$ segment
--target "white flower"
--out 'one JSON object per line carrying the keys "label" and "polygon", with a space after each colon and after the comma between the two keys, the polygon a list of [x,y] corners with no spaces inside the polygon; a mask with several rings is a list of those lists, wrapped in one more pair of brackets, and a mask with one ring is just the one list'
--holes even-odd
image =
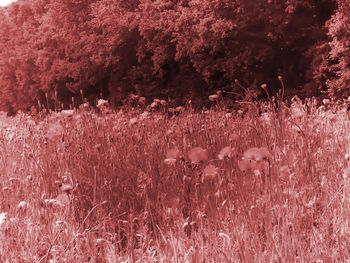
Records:
{"label": "white flower", "polygon": [[62,110],[59,114],[60,116],[65,117],[69,117],[73,116],[74,112],[74,110]]}
{"label": "white flower", "polygon": [[105,243],[106,241],[106,240],[102,238],[98,238],[97,240],[96,238],[96,243],[97,245],[101,245]]}
{"label": "white flower", "polygon": [[108,101],[107,100],[99,99],[97,103],[97,107],[100,108],[107,107],[108,105]]}
{"label": "white flower", "polygon": [[62,192],[70,192],[73,188],[74,187],[70,184],[62,184],[61,187]]}
{"label": "white flower", "polygon": [[57,220],[56,223],[57,228],[58,227],[63,225],[65,222],[61,220]]}
{"label": "white flower", "polygon": [[346,161],[350,161],[350,154],[348,153],[346,153],[345,156]]}
{"label": "white flower", "polygon": [[154,101],[155,102],[152,102],[150,106],[152,107],[150,108],[154,108],[157,107],[158,103]]}
{"label": "white flower", "polygon": [[129,125],[132,125],[137,123],[137,119],[135,118],[131,118],[129,121]]}
{"label": "white flower", "polygon": [[22,201],[18,204],[17,208],[18,206],[18,209],[23,209],[23,210],[27,208],[28,204],[26,203],[28,202]]}
{"label": "white flower", "polygon": [[168,165],[175,165],[176,161],[176,159],[172,158],[166,158],[165,160],[164,158],[164,163]]}
{"label": "white flower", "polygon": [[149,117],[150,113],[147,111],[145,111],[141,114],[140,115],[141,119],[145,119]]}
{"label": "white flower", "polygon": [[55,199],[45,199],[44,203],[45,201],[45,205],[46,204],[51,207],[56,208],[60,208],[64,207],[64,204],[63,204],[59,201]]}
{"label": "white flower", "polygon": [[85,103],[80,105],[79,108],[80,109],[86,109],[90,107],[90,106],[89,102],[87,102]]}
{"label": "white flower", "polygon": [[5,212],[1,213],[0,214],[0,228],[2,224],[4,224],[7,218],[7,213]]}
{"label": "white flower", "polygon": [[218,99],[219,97],[219,95],[218,94],[214,94],[212,95],[211,95],[207,98],[211,101],[214,101]]}
{"label": "white flower", "polygon": [[322,102],[324,105],[328,105],[330,102],[330,100],[328,99],[323,99]]}

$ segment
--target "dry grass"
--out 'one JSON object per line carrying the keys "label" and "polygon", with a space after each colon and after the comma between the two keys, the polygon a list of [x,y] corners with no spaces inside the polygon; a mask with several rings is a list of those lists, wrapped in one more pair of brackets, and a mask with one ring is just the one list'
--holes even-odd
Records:
{"label": "dry grass", "polygon": [[350,182],[347,155],[350,127],[349,114],[339,106],[331,106],[331,111],[295,100],[291,107],[265,113],[259,116],[253,105],[244,117],[219,109],[196,113],[189,109],[173,117],[160,113],[145,113],[135,110],[96,113],[87,109],[35,118],[23,115],[18,116],[1,129],[0,182],[0,262],[345,262],[350,260],[349,195]]}

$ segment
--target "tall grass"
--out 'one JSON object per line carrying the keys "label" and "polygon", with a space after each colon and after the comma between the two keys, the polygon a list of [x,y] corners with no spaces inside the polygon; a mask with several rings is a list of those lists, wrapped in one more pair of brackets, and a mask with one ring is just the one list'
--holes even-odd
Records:
{"label": "tall grass", "polygon": [[[290,107],[282,105],[278,110],[261,105],[250,105],[246,114],[230,112],[223,107],[197,113],[189,108],[172,118],[164,113],[130,110],[117,112],[103,111],[98,113],[91,109],[87,109],[54,113],[40,117],[32,117],[21,114],[7,121],[7,126],[1,128],[0,181],[0,262],[344,262],[350,259],[349,244],[349,187],[348,150],[350,125],[348,113],[340,106],[332,106],[328,109],[318,107],[311,101],[304,103],[296,98]],[[262,108],[269,109],[259,115]]]}

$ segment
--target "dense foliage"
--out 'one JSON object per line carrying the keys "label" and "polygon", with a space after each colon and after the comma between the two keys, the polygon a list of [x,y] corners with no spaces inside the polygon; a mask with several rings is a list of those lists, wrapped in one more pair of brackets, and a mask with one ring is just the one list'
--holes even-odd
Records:
{"label": "dense foliage", "polygon": [[298,93],[305,96],[317,94],[325,84],[322,67],[325,62],[323,58],[327,52],[327,31],[324,25],[336,10],[336,0],[276,0],[272,1],[260,0],[213,1],[181,0],[164,1],[144,0],[140,1],[112,0],[20,0],[0,10],[0,109],[10,111],[25,110],[34,105],[44,105],[50,107],[71,105],[73,96],[75,103],[79,103],[85,98],[92,100],[98,97],[111,98],[114,104],[121,104],[130,92],[149,98],[165,98],[178,104],[187,99],[198,105],[212,92],[220,89],[238,95],[229,99],[259,95],[261,83],[267,83],[268,91],[275,95],[280,86],[277,76],[282,76],[289,94]]}
{"label": "dense foliage", "polygon": [[349,96],[350,71],[349,67],[350,51],[349,45],[350,33],[349,23],[350,21],[350,7],[348,1],[342,0],[338,0],[338,11],[332,17],[327,24],[329,31],[328,33],[331,39],[328,45],[329,52],[327,58],[324,63],[323,71],[328,77],[327,85],[329,91],[332,96],[339,97],[344,95]]}

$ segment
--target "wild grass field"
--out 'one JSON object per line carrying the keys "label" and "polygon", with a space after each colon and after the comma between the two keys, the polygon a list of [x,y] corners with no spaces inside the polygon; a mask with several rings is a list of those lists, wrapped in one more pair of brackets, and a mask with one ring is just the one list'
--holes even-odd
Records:
{"label": "wild grass field", "polygon": [[11,119],[3,115],[0,136],[0,262],[188,262],[350,262],[350,164],[350,120],[346,105],[324,101],[325,105],[319,106],[312,100],[303,102],[295,98],[290,106],[281,105],[278,109],[265,105],[247,104],[247,112],[233,112],[221,105],[207,111],[195,112],[189,106],[171,117],[164,109],[154,112],[130,109],[114,112],[105,108],[98,112],[91,108],[32,116],[19,114]]}

